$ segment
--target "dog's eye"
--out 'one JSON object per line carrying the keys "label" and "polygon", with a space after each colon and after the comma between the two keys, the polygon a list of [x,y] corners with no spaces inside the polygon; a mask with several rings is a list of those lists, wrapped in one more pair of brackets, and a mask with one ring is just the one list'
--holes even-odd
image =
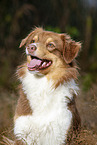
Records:
{"label": "dog's eye", "polygon": [[51,51],[55,49],[55,45],[53,43],[49,43],[48,45],[47,43],[47,48],[50,52]]}
{"label": "dog's eye", "polygon": [[35,43],[35,40],[31,40],[31,43]]}

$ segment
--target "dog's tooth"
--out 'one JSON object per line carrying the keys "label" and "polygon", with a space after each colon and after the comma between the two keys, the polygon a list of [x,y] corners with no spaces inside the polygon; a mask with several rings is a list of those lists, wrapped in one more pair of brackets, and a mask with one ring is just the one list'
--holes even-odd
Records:
{"label": "dog's tooth", "polygon": [[42,66],[45,66],[46,64],[46,62],[43,62]]}
{"label": "dog's tooth", "polygon": [[50,62],[46,64],[48,65],[46,66],[48,66],[52,63]]}
{"label": "dog's tooth", "polygon": [[47,66],[49,66],[49,63],[47,63]]}

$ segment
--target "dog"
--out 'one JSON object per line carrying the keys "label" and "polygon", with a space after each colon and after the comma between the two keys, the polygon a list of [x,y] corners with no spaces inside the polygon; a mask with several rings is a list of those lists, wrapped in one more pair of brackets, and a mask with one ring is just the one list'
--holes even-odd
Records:
{"label": "dog", "polygon": [[21,41],[20,48],[25,46],[26,50],[27,60],[23,65],[19,66],[17,72],[20,82],[21,82],[20,95],[17,105],[14,118],[14,133],[17,139],[24,144],[31,145],[64,145],[71,140],[73,134],[79,131],[80,125],[81,124],[80,117],[75,104],[75,99],[78,93],[79,89],[78,84],[77,86],[76,81],[78,74],[77,66],[75,60],[81,47],[81,43],[73,41],[69,35],[65,34],[59,34],[54,32],[46,31],[41,28],[35,28],[26,38]]}

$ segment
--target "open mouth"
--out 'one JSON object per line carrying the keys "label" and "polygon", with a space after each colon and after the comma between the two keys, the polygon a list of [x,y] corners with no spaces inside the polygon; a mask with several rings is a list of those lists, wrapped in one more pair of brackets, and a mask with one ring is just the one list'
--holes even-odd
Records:
{"label": "open mouth", "polygon": [[45,69],[49,67],[52,63],[52,61],[50,60],[45,59],[41,59],[37,57],[30,54],[29,54],[31,58],[31,59],[30,63],[27,64],[28,70],[32,71]]}

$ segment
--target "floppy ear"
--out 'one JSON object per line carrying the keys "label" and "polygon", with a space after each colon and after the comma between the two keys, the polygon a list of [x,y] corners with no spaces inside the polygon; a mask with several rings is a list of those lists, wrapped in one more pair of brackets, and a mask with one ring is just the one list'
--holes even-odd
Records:
{"label": "floppy ear", "polygon": [[19,48],[20,48],[25,45],[28,39],[34,32],[33,30],[29,35],[28,33],[28,36],[21,41]]}
{"label": "floppy ear", "polygon": [[21,41],[19,48],[20,48],[26,44],[28,37],[27,37]]}
{"label": "floppy ear", "polygon": [[19,48],[20,48],[26,44],[28,39],[34,32],[33,30],[29,35],[28,33],[28,36],[21,41]]}
{"label": "floppy ear", "polygon": [[43,29],[41,28],[36,27],[33,31],[32,29],[32,32],[29,34],[28,35],[26,38],[21,41],[19,48],[20,48],[25,45],[30,37],[31,36],[32,38],[33,34],[38,33],[41,31],[43,31]]}
{"label": "floppy ear", "polygon": [[68,35],[64,34],[64,38],[62,35],[61,37],[63,40],[64,45],[63,48],[63,57],[65,61],[67,64],[71,63],[76,56],[77,56],[79,51],[81,47],[81,43],[77,42],[76,42],[71,39],[70,38]]}

